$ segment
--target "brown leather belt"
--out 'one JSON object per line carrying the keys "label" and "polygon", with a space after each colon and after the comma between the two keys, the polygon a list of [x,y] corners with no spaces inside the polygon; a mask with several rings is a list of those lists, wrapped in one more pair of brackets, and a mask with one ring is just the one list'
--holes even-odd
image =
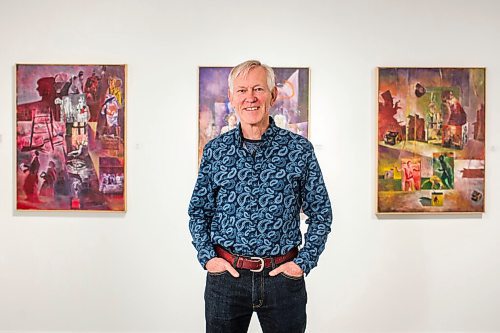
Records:
{"label": "brown leather belt", "polygon": [[252,257],[240,256],[233,254],[222,247],[218,245],[215,245],[215,251],[219,257],[224,259],[230,263],[234,267],[240,269],[246,269],[250,270],[254,272],[261,272],[265,268],[270,268],[281,264],[290,261],[296,257],[298,253],[298,249],[294,248],[288,252],[283,255],[278,256],[261,258],[262,257]]}

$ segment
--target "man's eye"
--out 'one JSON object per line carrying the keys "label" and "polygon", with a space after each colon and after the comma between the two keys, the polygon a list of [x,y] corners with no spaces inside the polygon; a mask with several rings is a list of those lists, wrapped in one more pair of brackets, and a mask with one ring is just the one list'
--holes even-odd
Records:
{"label": "man's eye", "polygon": [[255,91],[260,92],[264,91],[265,90],[261,87],[258,87],[254,89]]}
{"label": "man's eye", "polygon": [[238,88],[237,93],[243,93],[246,91],[243,89],[239,89]]}

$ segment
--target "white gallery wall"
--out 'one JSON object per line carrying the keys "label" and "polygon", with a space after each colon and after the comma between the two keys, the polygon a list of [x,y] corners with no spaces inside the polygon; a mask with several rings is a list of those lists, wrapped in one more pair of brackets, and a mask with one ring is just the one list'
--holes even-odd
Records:
{"label": "white gallery wall", "polygon": [[[254,57],[272,66],[311,68],[310,131],[334,206],[334,228],[318,265],[306,279],[308,290],[308,332],[500,332],[500,177],[496,174],[500,168],[500,48],[498,44],[500,1],[442,1],[273,1],[197,0],[177,1],[90,0],[79,2],[52,0],[0,1],[0,331],[130,331],[201,332],[205,329],[203,296],[205,273],[198,264],[188,229],[187,208],[197,171],[198,66],[230,66]],[[15,130],[15,63],[66,64],[128,64],[127,115],[127,213],[15,212]],[[406,66],[487,67],[486,213],[482,215],[422,216],[379,218],[375,215],[377,66]],[[259,332],[258,324],[253,319],[250,331]]]}

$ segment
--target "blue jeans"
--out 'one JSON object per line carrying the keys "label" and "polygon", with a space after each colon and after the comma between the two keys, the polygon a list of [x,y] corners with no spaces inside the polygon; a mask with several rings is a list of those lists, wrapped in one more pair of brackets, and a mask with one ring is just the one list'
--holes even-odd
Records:
{"label": "blue jeans", "polygon": [[235,278],[227,271],[220,273],[207,273],[205,293],[205,304],[206,332],[247,332],[253,312],[256,312],[264,333],[270,332],[275,333],[281,332],[286,333],[304,332],[306,327],[306,308],[307,296],[304,277],[296,278],[280,274],[274,277],[267,275],[272,269],[264,269],[261,273],[256,273],[246,270],[236,269],[240,274],[240,278]]}

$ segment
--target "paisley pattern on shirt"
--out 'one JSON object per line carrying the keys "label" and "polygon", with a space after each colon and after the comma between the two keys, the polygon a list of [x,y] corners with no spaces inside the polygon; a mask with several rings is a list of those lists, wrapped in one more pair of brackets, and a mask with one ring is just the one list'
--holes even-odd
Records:
{"label": "paisley pattern on shirt", "polygon": [[264,257],[284,254],[302,243],[299,214],[301,210],[309,217],[306,221],[308,226],[303,245],[294,261],[307,274],[317,263],[319,256],[324,249],[332,220],[332,212],[329,198],[317,160],[310,142],[301,136],[277,127],[271,117],[270,126],[262,137],[262,144],[253,155],[243,148],[241,130],[237,128],[214,139],[205,146],[198,176],[189,207],[190,220],[189,225],[200,264],[204,267],[207,261],[216,256],[213,245],[218,244],[239,255]]}

